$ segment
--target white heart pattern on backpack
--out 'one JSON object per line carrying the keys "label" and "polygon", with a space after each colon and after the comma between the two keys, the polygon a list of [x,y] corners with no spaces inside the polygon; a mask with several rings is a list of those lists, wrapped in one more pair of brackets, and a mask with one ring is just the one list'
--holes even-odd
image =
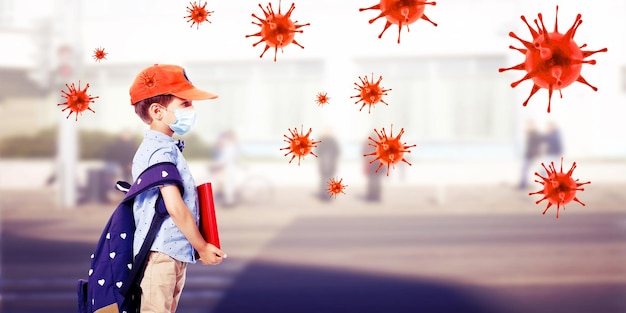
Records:
{"label": "white heart pattern on backpack", "polygon": [[99,281],[98,279],[98,284],[101,286],[103,286],[105,282],[105,280],[104,279],[100,279]]}
{"label": "white heart pattern on backpack", "polygon": [[138,178],[137,180],[137,184],[140,184],[142,180],[140,179],[142,178]]}
{"label": "white heart pattern on backpack", "polygon": [[118,288],[122,288],[121,287],[123,283],[120,281],[116,283],[116,285]]}
{"label": "white heart pattern on backpack", "polygon": [[116,253],[115,252],[111,252],[109,255],[112,260],[116,255]]}
{"label": "white heart pattern on backpack", "polygon": [[106,239],[110,239],[110,233],[108,233],[107,232]]}
{"label": "white heart pattern on backpack", "polygon": [[93,272],[93,269],[90,269],[88,273],[89,276],[91,276]]}
{"label": "white heart pattern on backpack", "polygon": [[164,171],[162,171],[161,175],[162,173],[162,177],[167,177],[168,176],[168,172]]}
{"label": "white heart pattern on backpack", "polygon": [[126,239],[127,235],[126,233],[121,233],[120,236],[122,239]]}
{"label": "white heart pattern on backpack", "polygon": [[130,264],[127,264],[127,266],[129,269],[130,271],[132,268],[132,263],[128,263]]}

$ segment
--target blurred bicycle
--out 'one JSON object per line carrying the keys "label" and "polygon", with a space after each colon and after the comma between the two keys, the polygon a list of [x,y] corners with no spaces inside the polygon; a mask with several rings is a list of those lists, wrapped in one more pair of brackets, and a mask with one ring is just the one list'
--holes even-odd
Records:
{"label": "blurred bicycle", "polygon": [[[216,203],[223,207],[230,207],[239,205],[258,206],[266,204],[271,202],[274,196],[274,188],[273,184],[269,178],[253,171],[250,166],[243,164],[238,164],[237,166],[226,169],[219,166],[211,166],[209,170],[214,182],[214,199]],[[229,191],[231,199],[227,199]]]}

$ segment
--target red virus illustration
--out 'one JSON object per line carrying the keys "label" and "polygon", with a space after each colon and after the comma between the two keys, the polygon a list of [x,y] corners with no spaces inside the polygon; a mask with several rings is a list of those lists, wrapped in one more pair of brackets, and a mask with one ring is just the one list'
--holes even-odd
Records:
{"label": "red virus illustration", "polygon": [[393,89],[385,89],[379,85],[382,79],[381,75],[378,80],[374,84],[373,73],[370,81],[367,80],[367,75],[363,78],[359,76],[362,86],[355,82],[355,89],[360,93],[350,98],[358,98],[360,99],[354,103],[364,102],[359,111],[361,111],[365,105],[369,105],[368,110],[368,114],[371,113],[371,107],[376,104],[380,102],[385,103],[383,104],[388,105],[382,98],[383,95],[387,95],[387,91],[391,91]]}
{"label": "red virus illustration", "polygon": [[338,181],[331,177],[327,183],[328,187],[326,190],[329,192],[331,198],[333,195],[336,200],[336,196],[340,193],[346,194],[345,193],[344,191],[347,186],[342,184],[341,183],[343,179],[341,179]]}
{"label": "red virus illustration", "polygon": [[378,16],[370,20],[369,23],[371,24],[378,19],[384,16],[387,20],[383,30],[378,37],[380,39],[386,30],[393,24],[398,25],[398,45],[400,42],[400,36],[403,25],[406,25],[408,33],[410,32],[409,25],[421,18],[437,26],[437,24],[433,22],[425,15],[424,16],[425,5],[436,5],[436,2],[432,2],[417,0],[380,0],[380,3],[371,7],[358,9],[361,12],[367,10],[380,10],[381,12]]}
{"label": "red virus illustration", "polygon": [[78,113],[81,113],[86,110],[89,110],[95,113],[95,111],[89,107],[90,103],[94,102],[94,99],[99,98],[98,96],[93,97],[87,94],[87,89],[89,88],[89,84],[87,83],[84,89],[81,90],[80,84],[80,80],[77,90],[74,83],[70,85],[66,84],[69,92],[62,90],[62,97],[68,99],[63,103],[57,106],[66,105],[66,108],[62,109],[62,112],[69,109],[70,111],[66,118],[68,118],[72,113],[76,113],[76,122],[78,118]]}
{"label": "red virus illustration", "polygon": [[275,51],[274,62],[276,62],[276,58],[278,47],[283,53],[283,48],[291,43],[292,43],[304,49],[305,48],[294,39],[295,33],[302,33],[301,27],[310,25],[310,23],[297,25],[297,21],[292,21],[290,17],[296,5],[293,3],[288,11],[283,15],[281,12],[281,3],[279,0],[279,9],[278,13],[274,12],[271,3],[269,3],[265,10],[259,3],[259,6],[265,15],[264,19],[260,18],[253,13],[252,16],[260,21],[260,23],[253,22],[251,23],[261,27],[261,30],[257,33],[245,36],[246,38],[254,36],[258,36],[262,37],[259,41],[253,44],[253,48],[260,43],[265,41],[266,46],[260,56],[261,59],[265,52],[271,47],[273,47]]}
{"label": "red virus illustration", "polygon": [[513,88],[523,81],[531,78],[534,84],[527,99],[522,103],[525,107],[532,96],[541,88],[548,89],[549,99],[547,112],[550,113],[551,98],[554,90],[558,90],[562,99],[562,89],[570,85],[575,81],[582,83],[597,91],[597,88],[589,84],[580,74],[583,63],[595,65],[596,60],[583,60],[598,52],[607,52],[607,48],[594,51],[586,51],[580,50],[587,45],[578,46],[573,39],[576,31],[582,22],[580,13],[578,14],[571,28],[564,34],[558,33],[558,5],[556,9],[555,24],[553,32],[548,32],[543,22],[541,12],[538,16],[541,26],[534,20],[537,30],[530,26],[523,14],[521,18],[527,26],[532,36],[532,42],[521,39],[514,33],[510,31],[509,36],[518,40],[523,44],[525,48],[519,48],[512,46],[508,48],[516,50],[525,55],[525,62],[508,68],[500,68],[499,72],[510,70],[524,70],[528,73],[521,79],[510,84]]}
{"label": "red virus illustration", "polygon": [[318,146],[316,144],[322,141],[314,141],[308,137],[313,129],[310,128],[308,132],[304,135],[302,127],[300,133],[298,133],[297,128],[293,128],[293,132],[290,128],[291,138],[286,135],[283,136],[289,140],[283,140],[289,144],[286,148],[280,148],[280,150],[291,150],[284,155],[286,156],[291,153],[293,153],[293,155],[289,162],[290,164],[297,155],[298,157],[298,165],[300,165],[300,160],[307,155],[311,154],[317,157],[312,151],[312,147],[313,148]]}
{"label": "red virus illustration", "polygon": [[155,73],[150,74],[144,73],[142,75],[142,82],[144,86],[146,89],[150,89],[156,86],[156,82]]}
{"label": "red virus illustration", "polygon": [[106,59],[106,55],[109,53],[107,53],[103,50],[105,49],[100,47],[95,49],[93,54],[93,58],[98,62],[99,62],[103,59]]}
{"label": "red virus illustration", "polygon": [[328,97],[326,92],[321,92],[316,95],[316,103],[318,103],[318,106],[322,106],[329,103],[330,97]]}
{"label": "red virus illustration", "polygon": [[387,165],[387,177],[389,174],[389,169],[391,165],[395,170],[395,164],[401,161],[411,165],[403,156],[405,152],[410,153],[409,148],[417,146],[415,145],[408,146],[400,141],[401,137],[404,132],[404,128],[403,127],[397,136],[393,138],[393,125],[391,125],[391,131],[389,136],[385,133],[385,129],[383,127],[380,133],[375,129],[374,130],[378,137],[379,142],[370,136],[367,138],[373,142],[367,144],[375,148],[374,152],[362,156],[376,156],[368,163],[371,164],[377,160],[381,161],[378,167],[375,171],[377,173],[380,168],[384,165]]}
{"label": "red virus illustration", "polygon": [[194,2],[192,3],[190,2],[191,7],[186,8],[189,14],[190,15],[183,17],[188,19],[187,22],[192,22],[190,28],[196,24],[198,30],[200,25],[200,24],[206,21],[207,22],[211,23],[207,18],[215,11],[207,11],[206,9],[207,1],[201,7],[198,3]]}
{"label": "red virus illustration", "polygon": [[558,218],[559,209],[562,206],[565,211],[565,205],[573,200],[584,206],[586,205],[576,197],[576,191],[585,191],[581,186],[585,184],[590,184],[590,182],[580,183],[578,179],[575,180],[571,177],[573,172],[576,167],[576,162],[574,162],[570,170],[566,173],[563,172],[563,158],[561,158],[561,165],[560,172],[557,172],[553,161],[547,169],[545,164],[541,163],[546,172],[546,177],[541,176],[539,173],[534,173],[543,180],[542,181],[536,180],[535,181],[543,185],[542,189],[536,192],[529,193],[529,195],[540,194],[545,195],[535,203],[538,204],[544,200],[549,200],[546,208],[543,212],[544,215],[552,205],[556,204],[557,206],[556,218]]}

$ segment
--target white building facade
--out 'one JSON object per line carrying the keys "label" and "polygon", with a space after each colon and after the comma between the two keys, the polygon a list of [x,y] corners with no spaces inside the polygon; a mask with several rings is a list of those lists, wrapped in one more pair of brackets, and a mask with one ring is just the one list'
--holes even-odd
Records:
{"label": "white building facade", "polygon": [[[564,32],[571,26],[577,14],[581,12],[583,21],[574,38],[579,45],[587,43],[589,51],[607,47],[609,51],[588,58],[597,60],[597,65],[583,64],[582,74],[598,91],[578,83],[553,94],[551,114],[546,112],[548,101],[547,90],[540,90],[526,107],[521,106],[533,86],[529,80],[514,88],[509,85],[524,76],[524,71],[498,72],[498,68],[509,67],[522,62],[525,56],[507,46],[522,46],[507,34],[512,31],[525,40],[532,38],[520,15],[524,15],[532,22],[540,12],[549,31],[553,28],[556,1],[472,0],[439,1],[436,6],[427,6],[425,13],[438,27],[420,19],[401,31],[401,43],[397,44],[398,27],[393,25],[378,39],[385,23],[383,18],[368,24],[380,11],[362,11],[357,9],[374,5],[376,1],[337,0],[299,0],[291,16],[298,24],[311,23],[294,37],[305,49],[290,44],[273,60],[274,50],[270,49],[259,59],[265,43],[252,47],[259,37],[244,37],[259,31],[251,14],[263,15],[255,0],[209,1],[206,7],[215,12],[197,29],[185,20],[187,1],[144,0],[79,1],[80,27],[75,32],[81,67],[75,77],[90,84],[89,94],[100,96],[92,106],[97,113],[86,112],[78,118],[79,127],[118,131],[126,128],[139,132],[146,127],[134,114],[129,102],[128,89],[137,72],[153,63],[175,63],[184,65],[193,84],[221,95],[217,100],[196,102],[200,120],[193,132],[212,143],[223,130],[234,129],[247,152],[254,155],[282,157],[285,137],[289,128],[313,128],[312,139],[330,125],[345,149],[345,158],[360,158],[360,147],[372,128],[389,130],[392,123],[394,135],[404,128],[403,141],[417,146],[410,156],[414,159],[506,159],[519,157],[523,148],[523,128],[527,119],[535,120],[541,129],[547,121],[556,121],[562,132],[566,154],[574,158],[626,158],[626,124],[622,120],[626,113],[626,39],[617,33],[626,28],[626,0],[568,1],[559,6],[559,31]],[[37,5],[50,8],[39,17],[58,20],[64,6],[72,1],[51,0],[30,1],[0,0],[0,20],[5,30],[0,32],[4,44],[0,67],[37,68],[37,58],[26,55],[21,51],[38,52],[26,33],[34,27],[21,19],[28,6]],[[29,106],[36,108],[27,118],[17,119],[33,129],[42,128],[59,122],[58,91],[53,91],[45,98],[0,98],[0,110],[11,115]],[[373,75],[375,81],[382,75],[381,86],[391,89],[383,99],[390,105],[379,103],[368,112],[353,98],[358,77]],[[318,92],[327,92],[331,103],[319,107],[314,98]],[[94,62],[92,51],[102,46],[108,54],[105,60]],[[53,34],[52,45],[60,45],[65,37]],[[285,13],[292,1],[283,1],[281,11]],[[278,12],[278,1],[272,1],[274,10]]]}

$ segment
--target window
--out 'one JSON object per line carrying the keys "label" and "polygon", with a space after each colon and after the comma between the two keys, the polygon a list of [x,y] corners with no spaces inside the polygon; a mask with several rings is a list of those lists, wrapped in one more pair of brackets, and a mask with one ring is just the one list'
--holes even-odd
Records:
{"label": "window", "polygon": [[621,69],[621,78],[622,88],[622,92],[626,93],[626,66],[623,66]]}
{"label": "window", "polygon": [[513,114],[515,108],[511,105],[512,93],[509,80],[498,73],[497,69],[507,62],[504,56],[460,56],[440,57],[436,56],[420,58],[366,59],[357,60],[357,68],[364,73],[374,72],[375,80],[380,74],[384,77],[381,86],[392,89],[384,100],[390,104],[387,116],[378,113],[374,118],[381,121],[390,120],[406,128],[407,136],[422,141],[451,142],[500,142],[512,139],[514,134]]}
{"label": "window", "polygon": [[13,0],[0,0],[0,27],[5,27],[10,25],[12,21],[13,9]]}
{"label": "window", "polygon": [[203,118],[207,123],[198,127],[204,127],[210,136],[217,136],[217,132],[222,131],[234,126],[239,133],[239,140],[257,142],[282,141],[282,134],[288,133],[288,129],[299,128],[304,124],[305,129],[308,120],[316,117],[320,110],[312,110],[311,107],[315,108],[314,97],[323,75],[323,61],[283,61],[279,63],[239,62],[201,63],[188,65],[189,69],[193,70],[194,76],[190,78],[196,86],[216,93],[220,96],[209,106],[196,106],[198,110],[202,110]]}

